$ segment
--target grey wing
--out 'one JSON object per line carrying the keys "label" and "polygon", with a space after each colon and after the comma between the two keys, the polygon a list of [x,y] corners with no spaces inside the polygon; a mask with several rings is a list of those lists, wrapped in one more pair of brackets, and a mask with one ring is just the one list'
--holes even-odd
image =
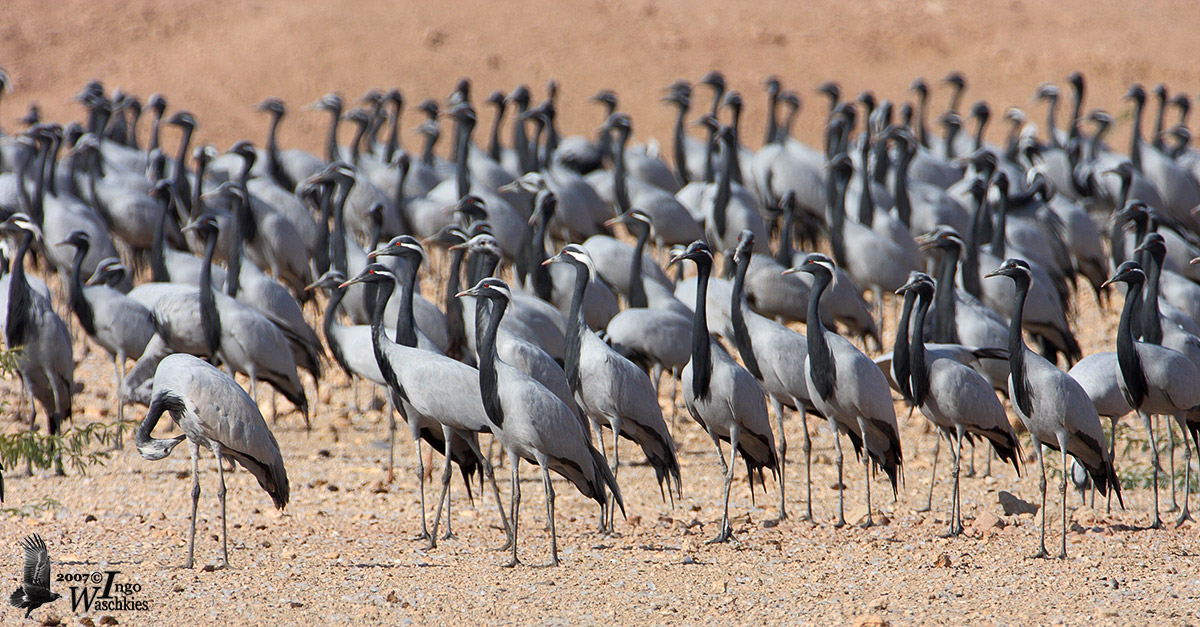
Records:
{"label": "grey wing", "polygon": [[40,535],[34,534],[24,539],[22,543],[24,551],[24,570],[23,583],[49,589],[50,583],[50,566],[47,547]]}

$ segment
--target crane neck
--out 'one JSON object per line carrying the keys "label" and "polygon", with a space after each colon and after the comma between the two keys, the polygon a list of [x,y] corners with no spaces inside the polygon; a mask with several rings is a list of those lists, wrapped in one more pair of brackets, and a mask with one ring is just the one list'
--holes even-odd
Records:
{"label": "crane neck", "polygon": [[325,146],[326,152],[326,162],[331,163],[340,160],[337,139],[338,130],[341,114],[340,108],[334,108],[330,110],[331,118],[327,129]]}
{"label": "crane neck", "polygon": [[976,298],[981,298],[982,288],[979,272],[979,248],[983,223],[986,218],[986,208],[983,195],[977,195],[975,202],[975,210],[972,216],[972,224],[967,236],[963,253],[961,274],[963,290]]}
{"label": "crane neck", "polygon": [[68,297],[70,308],[75,314],[88,335],[94,336],[96,332],[94,314],[92,307],[85,297],[82,275],[82,267],[89,248],[88,244],[84,243],[77,246],[72,263],[69,281]]}
{"label": "crane neck", "polygon": [[753,344],[746,321],[749,309],[745,296],[745,279],[750,261],[750,251],[745,251],[737,260],[731,298],[732,302],[731,320],[734,332],[734,343],[747,370],[758,380],[762,382],[763,376],[754,349]]}
{"label": "crane neck", "polygon": [[1002,184],[997,186],[999,198],[996,208],[995,225],[992,232],[991,251],[993,255],[1000,259],[1006,258],[1006,226],[1008,206],[1009,202],[1007,184]]}
{"label": "crane neck", "polygon": [[792,240],[794,233],[796,215],[795,208],[789,202],[783,206],[783,220],[782,227],[779,233],[778,238],[779,246],[773,258],[780,264],[785,267],[791,267],[794,252]]}
{"label": "crane neck", "polygon": [[1023,310],[1030,286],[1030,277],[1026,275],[1013,276],[1016,294],[1013,315],[1010,321],[1009,336],[1010,368],[1010,382],[1015,392],[1017,406],[1026,416],[1030,416],[1032,411],[1032,399],[1026,372],[1026,347],[1022,333]]}
{"label": "crane neck", "polygon": [[690,181],[690,174],[687,167],[686,157],[684,145],[686,136],[685,131],[685,117],[688,109],[680,104],[678,110],[675,120],[673,132],[673,154],[675,165],[677,178],[679,179],[681,186],[686,186]]}
{"label": "crane neck", "polygon": [[872,183],[869,173],[870,142],[865,140],[862,145],[860,151],[861,158],[860,171],[861,189],[859,199],[859,212],[858,219],[859,223],[872,228],[875,216],[875,210],[871,187]]}
{"label": "crane neck", "polygon": [[[1140,318],[1140,333],[1142,341],[1150,344],[1161,345],[1163,340],[1163,334],[1159,303],[1160,281],[1163,257],[1165,251],[1157,248],[1147,253],[1145,266],[1147,274],[1145,289]],[[1132,331],[1136,336],[1139,330],[1133,327]]]}
{"label": "crane neck", "polygon": [[692,363],[693,371],[692,390],[695,399],[704,399],[709,396],[712,371],[711,343],[706,316],[707,305],[706,300],[707,290],[712,268],[712,260],[704,258],[697,259],[697,293],[694,314],[692,338]]}
{"label": "crane neck", "polygon": [[478,343],[477,348],[478,352],[477,359],[479,367],[481,394],[485,411],[490,421],[497,427],[503,427],[505,413],[500,398],[500,392],[498,384],[498,358],[496,346],[498,329],[507,304],[502,301],[492,301],[486,298],[476,297],[476,324]]}
{"label": "crane neck", "polygon": [[629,137],[629,132],[619,128],[615,150],[616,157],[615,159],[613,179],[614,183],[614,195],[620,212],[624,213],[630,210],[631,202],[628,188],[626,164],[626,150]]}
{"label": "crane neck", "polygon": [[643,274],[643,258],[644,250],[649,238],[650,230],[649,225],[641,224],[636,236],[636,241],[630,265],[629,290],[628,299],[630,308],[643,308],[648,307],[648,299],[645,287],[645,278]]}
{"label": "crane neck", "polygon": [[420,259],[401,258],[397,279],[400,298],[396,326],[396,344],[416,349],[418,340],[413,309],[416,282]]}
{"label": "crane neck", "polygon": [[165,235],[171,200],[171,190],[166,190],[167,196],[164,202],[160,203],[161,213],[156,223],[154,237],[150,253],[150,263],[153,282],[170,282],[170,274],[165,262]]}
{"label": "crane neck", "polygon": [[385,163],[390,163],[393,159],[397,150],[401,147],[399,132],[403,108],[403,104],[398,101],[394,101],[394,110],[389,123],[389,129],[384,151],[384,159]]}
{"label": "crane neck", "polygon": [[135,443],[140,455],[145,459],[153,461],[165,458],[170,454],[174,447],[185,439],[186,435],[182,434],[171,438],[163,439],[153,438],[152,433],[163,413],[171,413],[173,417],[181,414],[186,411],[186,406],[182,399],[169,392],[163,392],[155,396],[150,404],[146,417],[139,426],[135,436]]}
{"label": "crane neck", "polygon": [[933,341],[941,343],[958,343],[957,337],[955,280],[960,252],[960,248],[956,245],[942,249],[942,254],[938,267],[938,288],[934,296],[935,320]]}
{"label": "crane neck", "polygon": [[585,264],[574,261],[568,261],[575,271],[575,275],[568,318],[569,326],[564,361],[564,369],[570,386],[573,391],[579,392],[581,387],[580,365],[582,345],[584,334],[590,332],[587,327],[583,310],[583,303],[587,287],[590,280],[589,271]]}
{"label": "crane neck", "polygon": [[496,106],[496,114],[491,129],[488,147],[488,154],[490,158],[498,163],[500,160],[500,139],[501,127],[507,108],[506,103],[502,99]]}
{"label": "crane neck", "polygon": [[1132,328],[1134,315],[1140,306],[1142,281],[1134,279],[1128,282],[1125,303],[1123,307],[1116,338],[1118,362],[1125,385],[1122,391],[1132,407],[1139,410],[1146,399],[1148,388],[1143,367],[1139,357]]}
{"label": "crane neck", "polygon": [[[201,271],[199,283],[199,305],[202,329],[210,359],[215,360],[220,345],[221,325],[212,284],[212,266],[217,244],[217,232],[210,231],[206,234],[204,263],[201,267]],[[228,271],[226,281],[231,280]]]}
{"label": "crane neck", "polygon": [[[918,332],[910,326],[910,321],[917,296],[915,289],[909,289],[904,294],[902,310],[897,324],[895,340],[892,353],[892,368],[893,376],[905,400],[915,405],[920,404],[914,399],[915,393],[911,386],[911,377],[913,369],[912,347],[909,340],[910,330],[914,335]],[[923,324],[923,316],[919,321]]]}
{"label": "crane neck", "polygon": [[1129,153],[1131,164],[1134,170],[1140,172],[1142,169],[1142,156],[1141,152],[1142,144],[1141,130],[1142,122],[1142,116],[1144,105],[1144,99],[1136,99],[1133,114],[1133,126],[1131,132],[1131,145]]}
{"label": "crane neck", "polygon": [[836,366],[827,338],[827,332],[820,316],[820,299],[833,278],[829,272],[818,272],[813,274],[813,282],[808,305],[806,332],[808,344],[808,370],[811,374],[814,386],[813,392],[820,395],[823,400],[833,397],[836,380]]}
{"label": "crane neck", "polygon": [[[916,314],[912,330],[911,355],[911,364],[908,384],[912,403],[917,406],[924,405],[930,388],[929,373],[926,360],[927,356],[924,340],[924,325],[927,313],[930,306],[929,295],[923,291],[917,295]],[[894,353],[893,360],[897,359]]]}
{"label": "crane neck", "polygon": [[780,139],[778,136],[779,128],[777,113],[779,93],[776,89],[768,89],[768,97],[766,127],[764,141],[764,145],[768,145],[774,143],[778,143]]}
{"label": "crane neck", "polygon": [[31,331],[30,308],[32,304],[32,298],[31,291],[26,279],[24,261],[33,240],[33,233],[29,231],[24,231],[21,236],[16,255],[13,261],[10,281],[6,316],[5,337],[8,348],[13,349],[24,345],[28,341]]}

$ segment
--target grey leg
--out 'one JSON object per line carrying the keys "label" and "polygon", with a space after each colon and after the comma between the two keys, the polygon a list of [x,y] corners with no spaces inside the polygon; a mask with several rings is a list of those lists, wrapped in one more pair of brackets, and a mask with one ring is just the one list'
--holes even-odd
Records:
{"label": "grey leg", "polygon": [[1060,551],[1058,558],[1064,560],[1067,556],[1066,543],[1067,521],[1067,476],[1070,471],[1067,462],[1067,447],[1064,440],[1060,445],[1061,452],[1062,470],[1063,470],[1060,484],[1061,510],[1061,530],[1062,534]]}
{"label": "grey leg", "polygon": [[[504,509],[495,478],[494,469],[488,457],[484,455],[479,446],[476,438],[467,438],[466,441],[473,452],[480,461],[482,465],[485,478],[490,485],[497,505],[507,539],[511,542],[511,527]],[[507,543],[501,550],[505,550],[508,548]]]}
{"label": "grey leg", "polygon": [[509,567],[515,567],[519,562],[517,556],[519,509],[520,502],[519,461],[515,456],[510,453],[509,458],[511,469],[511,514],[510,518],[512,526],[512,536],[511,541],[512,547],[512,554],[511,561],[504,566]]}
{"label": "grey leg", "polygon": [[552,565],[557,567],[560,563],[557,553],[557,546],[554,510],[555,512],[555,495],[550,476],[547,467],[543,464],[541,467],[546,498],[548,524],[550,531],[552,561]]}
{"label": "grey leg", "polygon": [[[439,527],[443,504],[448,500],[452,472],[451,471],[451,435],[448,429],[444,429],[445,446],[443,470],[441,479],[442,489],[439,496],[438,503],[432,528],[429,534],[429,539],[428,548],[432,549],[436,547],[437,532]],[[448,520],[448,528],[449,526],[449,513],[447,510]]]}
{"label": "grey leg", "polygon": [[1175,446],[1175,442],[1174,431],[1171,426],[1171,421],[1169,417],[1162,417],[1160,426],[1165,429],[1167,436],[1167,448],[1169,473],[1168,475],[1171,488],[1171,506],[1165,511],[1170,512],[1174,512],[1179,510],[1176,492],[1174,452]]}
{"label": "grey leg", "polygon": [[1190,476],[1192,453],[1191,443],[1189,439],[1189,433],[1185,414],[1178,414],[1176,419],[1183,433],[1183,441],[1185,448],[1184,467],[1185,465],[1184,497],[1182,507],[1179,515],[1176,519],[1177,526],[1188,520],[1192,520],[1189,511],[1190,489]]}
{"label": "grey leg", "polygon": [[199,470],[199,446],[189,439],[190,451],[192,463],[193,486],[191,495],[192,499],[191,517],[188,548],[188,557],[183,567],[191,569],[194,564],[194,551],[197,520],[198,503],[201,491],[200,483],[198,478]]}
{"label": "grey leg", "polygon": [[[779,521],[787,519],[785,488],[786,482],[786,454],[787,450],[786,435],[784,428],[784,405],[777,399],[771,396],[771,405],[776,414],[779,438],[778,451],[780,468],[779,489],[780,494],[779,507]],[[800,407],[802,412],[802,406],[798,405]]]}
{"label": "grey leg", "polygon": [[1144,425],[1148,432],[1153,454],[1152,463],[1154,503],[1154,512],[1150,527],[1154,529],[1159,529],[1163,526],[1159,514],[1158,491],[1159,458],[1159,454],[1154,429],[1153,421],[1150,415],[1139,411],[1141,417]]}
{"label": "grey leg", "polygon": [[222,559],[219,568],[228,568],[229,564],[228,557],[226,496],[227,491],[223,467],[221,463],[223,457],[222,452],[222,446],[218,443],[213,443],[213,451],[217,461],[219,480],[218,494],[221,510],[222,538]]}
{"label": "grey leg", "polygon": [[931,511],[932,499],[932,495],[936,479],[936,474],[937,462],[939,455],[942,436],[941,432],[935,432],[935,448],[931,472],[930,484],[926,504],[917,510],[919,512],[927,512]]}
{"label": "grey leg", "polygon": [[725,474],[724,495],[724,506],[721,530],[717,536],[705,543],[708,544],[728,542],[732,536],[732,532],[728,514],[730,492],[737,454],[737,447],[740,428],[735,424],[731,430],[730,436],[731,450],[730,464],[726,464],[722,454],[722,463]]}
{"label": "grey leg", "polygon": [[837,518],[835,523],[835,527],[843,527],[846,523],[844,515],[844,490],[843,465],[844,457],[839,435],[834,424],[835,461],[837,468],[838,502]]}
{"label": "grey leg", "polygon": [[387,478],[387,483],[394,483],[394,470],[395,464],[394,460],[395,450],[395,441],[396,427],[395,414],[396,410],[390,395],[385,391],[387,410],[387,415],[389,451],[388,459]]}
{"label": "grey leg", "polygon": [[858,417],[860,429],[864,435],[864,449],[862,459],[864,466],[864,477],[866,492],[867,518],[862,528],[869,528],[873,526],[870,486],[870,457],[866,453],[866,436],[867,430],[864,418]]}
{"label": "grey leg", "polygon": [[[1115,446],[1118,417],[1114,416],[1110,417],[1111,433],[1109,444],[1110,448],[1109,449],[1110,455],[1109,459],[1115,463]],[[1106,514],[1111,514],[1111,509],[1112,491],[1109,490],[1106,497]]]}
{"label": "grey leg", "polygon": [[[806,520],[813,521],[812,504],[811,454],[811,438],[808,430],[807,419],[807,415],[802,405],[797,401],[797,406],[800,407],[799,412],[802,424],[803,439],[802,444],[802,452],[804,452],[806,473]],[[837,438],[836,431],[833,437]]]}
{"label": "grey leg", "polygon": [[416,539],[420,540],[423,539],[430,540],[432,537],[428,530],[426,522],[426,511],[425,488],[424,477],[425,473],[419,437],[414,439],[415,450],[417,462],[417,475],[419,486],[421,517],[421,533]]}
{"label": "grey leg", "polygon": [[1045,558],[1048,554],[1045,547],[1046,505],[1046,479],[1044,457],[1044,453],[1040,442],[1034,439],[1033,443],[1036,449],[1040,473],[1039,486],[1041,493],[1041,526],[1039,538],[1039,550],[1030,557],[1034,558]]}

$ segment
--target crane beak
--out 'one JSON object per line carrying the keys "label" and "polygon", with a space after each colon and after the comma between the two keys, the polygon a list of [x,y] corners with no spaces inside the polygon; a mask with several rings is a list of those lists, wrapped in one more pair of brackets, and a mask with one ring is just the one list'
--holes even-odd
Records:
{"label": "crane beak", "polygon": [[561,253],[552,257],[546,259],[540,264],[543,266],[547,266],[551,264],[561,262]]}
{"label": "crane beak", "polygon": [[786,269],[781,272],[781,275],[789,275],[797,273],[802,271],[800,266],[792,267]]}
{"label": "crane beak", "polygon": [[1193,265],[1198,264],[1200,264],[1200,257],[1196,257],[1192,259],[1191,259],[1189,263]]}

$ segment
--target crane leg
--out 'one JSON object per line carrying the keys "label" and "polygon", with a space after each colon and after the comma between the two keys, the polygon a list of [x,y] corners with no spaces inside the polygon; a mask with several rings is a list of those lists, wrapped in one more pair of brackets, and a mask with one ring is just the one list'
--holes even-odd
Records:
{"label": "crane leg", "polygon": [[721,459],[725,475],[724,492],[724,505],[721,530],[717,536],[705,543],[708,544],[728,542],[732,537],[732,531],[728,513],[731,487],[737,454],[737,447],[740,429],[736,424],[731,428],[730,437],[731,450],[730,463],[725,462],[723,455]]}
{"label": "crane leg", "polygon": [[114,359],[114,375],[116,379],[114,383],[117,423],[117,427],[112,450],[120,450],[122,446],[124,424],[124,402],[121,387],[121,383],[124,378],[124,356],[119,351],[117,355]]}
{"label": "crane leg", "polygon": [[229,564],[228,557],[227,524],[227,516],[226,497],[227,489],[225,479],[224,470],[221,462],[223,458],[223,448],[220,443],[214,442],[212,448],[214,455],[216,456],[219,479],[218,497],[219,497],[221,511],[222,539],[222,558],[218,568],[228,568]]}
{"label": "crane leg", "polygon": [[1068,481],[1067,477],[1070,471],[1067,462],[1067,447],[1065,437],[1060,437],[1060,444],[1062,467],[1063,470],[1060,483],[1060,494],[1062,502],[1061,509],[1061,530],[1062,534],[1060,551],[1058,558],[1064,560],[1067,556],[1066,544],[1067,522],[1067,485]]}
{"label": "crane leg", "polygon": [[[444,437],[445,441],[444,452],[444,461],[441,479],[442,488],[439,497],[435,516],[428,540],[428,548],[435,548],[437,543],[437,533],[442,512],[443,505],[448,499],[451,480],[451,435],[448,430],[444,429]],[[449,511],[446,512],[448,517],[447,524],[449,529]]]}
{"label": "crane leg", "polygon": [[1045,545],[1046,509],[1046,491],[1047,487],[1045,470],[1044,453],[1042,445],[1035,437],[1033,442],[1036,450],[1040,473],[1039,486],[1041,493],[1041,526],[1039,538],[1039,549],[1030,557],[1034,559],[1047,557]]}
{"label": "crane leg", "polygon": [[864,448],[862,458],[864,469],[864,477],[866,492],[866,503],[867,513],[866,520],[860,527],[865,529],[872,527],[873,523],[870,487],[871,489],[870,464],[870,457],[866,452],[866,442],[865,435],[867,432],[865,421],[861,416],[858,420],[860,429],[864,435]]}
{"label": "crane leg", "polygon": [[1151,416],[1143,412],[1138,411],[1141,417],[1144,425],[1148,433],[1153,455],[1152,459],[1152,463],[1154,503],[1154,514],[1149,528],[1156,529],[1161,529],[1163,526],[1159,514],[1158,491],[1159,459],[1158,445],[1155,436],[1153,421]]}
{"label": "crane leg", "polygon": [[834,527],[839,528],[843,527],[846,523],[844,515],[844,486],[843,467],[844,457],[839,435],[834,424],[835,461],[837,468],[838,504],[837,518]]}
{"label": "crane leg", "polygon": [[552,565],[557,567],[560,563],[557,552],[557,544],[555,522],[555,495],[548,469],[543,463],[541,469],[546,499],[547,514],[550,533]]}
{"label": "crane leg", "polygon": [[1180,511],[1177,500],[1175,476],[1175,461],[1174,457],[1175,443],[1174,431],[1171,426],[1171,422],[1170,418],[1163,417],[1160,423],[1160,428],[1165,429],[1167,436],[1166,442],[1167,446],[1168,466],[1169,473],[1168,476],[1171,489],[1171,506],[1164,511],[1168,512],[1173,512]]}
{"label": "crane leg", "polygon": [[961,522],[961,514],[960,485],[962,450],[963,430],[960,426],[956,433],[957,439],[955,443],[955,447],[952,451],[953,459],[953,477],[954,481],[952,497],[952,507],[951,511],[949,536],[953,536],[961,534],[963,530]]}
{"label": "crane leg", "polygon": [[[1114,416],[1110,416],[1111,436],[1109,441],[1110,447],[1110,455],[1109,459],[1115,464],[1115,449],[1116,433],[1118,417]],[[1106,514],[1111,514],[1111,508],[1112,492],[1111,490],[1107,492],[1106,501]]]}
{"label": "crane leg", "polygon": [[519,461],[514,454],[510,453],[509,458],[511,469],[511,513],[510,518],[512,526],[511,546],[512,552],[511,561],[504,565],[511,568],[519,564],[517,556],[520,496]]}
{"label": "crane leg", "polygon": [[968,460],[968,466],[963,476],[972,477],[976,476],[975,463],[975,446],[973,442],[970,445],[970,452]]}
{"label": "crane leg", "polygon": [[192,471],[193,485],[191,493],[192,501],[190,527],[188,547],[188,555],[184,567],[189,569],[193,567],[194,563],[194,552],[197,518],[198,503],[201,492],[199,477],[199,445],[189,439],[191,462],[192,460]]}
{"label": "crane leg", "polygon": [[677,437],[676,431],[678,410],[677,399],[677,390],[680,383],[680,375],[677,369],[672,373],[671,386],[671,417],[672,421],[671,426],[671,434],[673,439]]}
{"label": "crane leg", "polygon": [[990,446],[985,448],[985,464],[982,476],[987,477],[991,476],[991,469],[993,458],[995,457],[994,450]]}
{"label": "crane leg", "polygon": [[354,405],[355,413],[359,414],[363,413],[361,408],[360,399],[360,378],[352,376],[353,383]]}
{"label": "crane leg", "polygon": [[[812,445],[807,423],[807,413],[802,409],[799,410],[802,426],[802,449],[805,459],[806,477],[805,481],[806,485],[806,520],[812,522],[814,519],[812,511],[812,489],[811,466],[811,453]],[[797,402],[798,408],[803,406]],[[837,437],[836,431],[834,436]]]}
{"label": "crane leg", "polygon": [[388,439],[388,452],[387,483],[393,483],[395,478],[394,475],[395,435],[396,431],[395,410],[390,394],[385,393],[387,409]]}
{"label": "crane leg", "polygon": [[419,485],[420,504],[421,514],[421,533],[417,536],[416,540],[428,540],[432,538],[428,531],[426,523],[425,476],[424,462],[420,444],[420,437],[413,438],[416,450],[417,466],[417,477]]}
{"label": "crane leg", "polygon": [[917,510],[919,512],[927,512],[931,511],[932,501],[932,496],[936,479],[937,460],[939,456],[942,434],[935,431],[935,448],[931,472],[930,484],[926,504]]}
{"label": "crane leg", "polygon": [[[472,450],[480,461],[483,468],[485,479],[490,483],[508,543],[512,541],[512,530],[501,499],[495,477],[494,470],[489,458],[483,454],[478,445],[477,440],[467,439],[468,443]],[[509,548],[507,543],[499,550],[506,550]]]}
{"label": "crane leg", "polygon": [[1190,490],[1190,477],[1192,453],[1191,443],[1188,438],[1188,429],[1185,415],[1181,414],[1176,416],[1177,421],[1183,433],[1183,442],[1185,446],[1184,466],[1185,468],[1184,497],[1182,507],[1179,515],[1176,519],[1176,526],[1182,525],[1186,520],[1192,520],[1189,510]]}
{"label": "crane leg", "polygon": [[[784,426],[784,405],[777,399],[771,396],[771,403],[776,415],[779,436],[778,453],[780,467],[779,482],[779,490],[780,494],[779,507],[779,522],[787,519],[785,490],[786,480],[786,454],[787,450],[786,437]],[[798,405],[802,411],[802,405]]]}

